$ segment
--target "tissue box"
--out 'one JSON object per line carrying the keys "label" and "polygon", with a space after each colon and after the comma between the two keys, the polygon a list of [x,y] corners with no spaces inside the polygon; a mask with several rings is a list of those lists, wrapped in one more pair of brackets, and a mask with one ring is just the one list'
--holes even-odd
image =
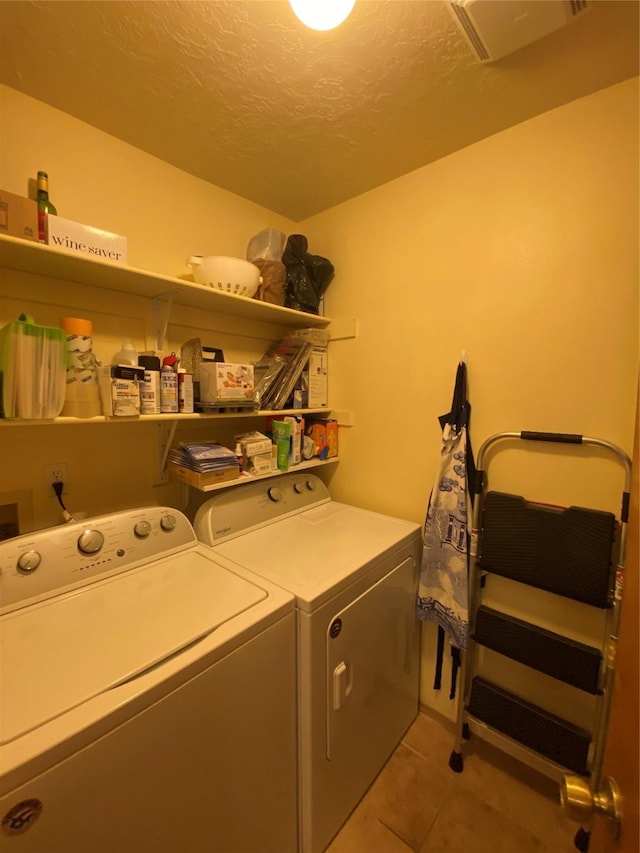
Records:
{"label": "tissue box", "polygon": [[272,457],[272,443],[270,438],[257,431],[242,434],[235,437],[240,446],[244,459],[244,470],[248,473],[255,475],[269,473],[272,467],[271,463]]}
{"label": "tissue box", "polygon": [[37,203],[31,199],[0,190],[0,234],[38,242]]}
{"label": "tissue box", "polygon": [[252,401],[254,394],[254,374],[253,365],[222,362],[215,362],[209,363],[203,362],[200,366],[200,399],[201,403],[215,404],[228,403],[234,401]]}
{"label": "tissue box", "polygon": [[47,219],[48,235],[48,243],[55,248],[74,254],[80,254],[96,259],[104,260],[123,265],[127,265],[127,238],[123,236],[57,216],[48,215]]}

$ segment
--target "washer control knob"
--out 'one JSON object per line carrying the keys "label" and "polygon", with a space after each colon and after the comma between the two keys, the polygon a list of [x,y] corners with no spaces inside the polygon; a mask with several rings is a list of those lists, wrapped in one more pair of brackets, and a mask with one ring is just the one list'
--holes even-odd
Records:
{"label": "washer control knob", "polygon": [[273,486],[268,489],[268,496],[270,500],[274,502],[278,502],[282,500],[283,495],[282,490],[278,487]]}
{"label": "washer control knob", "polygon": [[314,480],[308,479],[306,482],[306,486],[309,491],[315,491],[316,487],[316,483]]}
{"label": "washer control knob", "polygon": [[36,551],[32,550],[22,553],[18,559],[17,564],[18,571],[23,574],[29,574],[35,571],[41,563],[41,555]]}
{"label": "washer control knob", "polygon": [[134,527],[134,533],[136,537],[141,538],[145,538],[149,536],[151,532],[151,525],[148,520],[143,520],[137,522]]}
{"label": "washer control knob", "polygon": [[298,494],[299,494],[303,493],[304,489],[304,483],[297,480],[294,484],[294,491]]}
{"label": "washer control knob", "polygon": [[78,547],[79,551],[85,554],[94,554],[100,551],[104,543],[104,536],[100,531],[88,528],[81,533],[78,539]]}
{"label": "washer control knob", "polygon": [[169,532],[175,529],[177,522],[176,517],[170,514],[167,514],[161,518],[160,523],[162,530]]}

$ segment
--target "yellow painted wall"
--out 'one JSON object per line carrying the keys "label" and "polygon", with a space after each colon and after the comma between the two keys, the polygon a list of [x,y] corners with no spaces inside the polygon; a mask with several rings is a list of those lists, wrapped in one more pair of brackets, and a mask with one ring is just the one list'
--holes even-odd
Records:
{"label": "yellow painted wall", "polygon": [[[330,399],[336,408],[353,410],[356,425],[340,429],[341,461],[330,481],[336,499],[422,522],[436,466],[440,435],[436,417],[448,410],[457,360],[463,348],[468,352],[473,440],[476,446],[495,431],[529,429],[576,432],[603,437],[631,451],[638,352],[638,79],[597,93],[519,125],[298,225],[178,170],[11,89],[1,88],[0,187],[25,195],[27,178],[41,168],[49,170],[52,197],[60,214],[128,235],[130,264],[172,275],[184,272],[184,259],[193,252],[244,255],[247,239],[266,226],[306,233],[311,251],[331,258],[338,271],[326,294],[328,315],[358,318],[358,338],[331,344]],[[33,527],[56,523],[58,511],[43,482],[42,464],[66,460],[70,467],[69,508],[94,514],[146,503],[180,504],[182,496],[175,486],[156,486],[155,425],[110,425],[3,428],[1,436],[2,492],[31,491]],[[28,309],[45,325],[74,312],[94,319],[97,355],[108,359],[126,332],[141,348],[149,343],[150,309],[145,299],[115,300],[46,279],[2,271],[1,323]],[[534,498],[619,508],[619,470],[600,454],[536,454],[520,447],[491,462],[492,485]],[[171,349],[196,333],[234,357],[257,355],[278,330],[229,326],[202,312],[176,310],[168,334]],[[452,703],[431,691],[432,631],[425,630],[423,702],[449,715]],[[187,433],[225,440],[225,429],[208,423]],[[527,604],[513,594],[514,612]],[[575,616],[576,635],[582,631],[580,614]]]}
{"label": "yellow painted wall", "polygon": [[245,257],[248,239],[263,228],[274,227],[289,232],[291,223],[283,217],[180,170],[70,116],[5,86],[0,86],[0,103],[2,122],[0,157],[0,185],[7,191],[26,196],[28,178],[34,178],[39,168],[49,172],[50,195],[61,216],[128,236],[129,265],[169,275],[186,274],[185,259],[194,253]]}
{"label": "yellow painted wall", "polygon": [[[326,296],[328,315],[358,317],[359,338],[332,346],[331,403],[355,410],[356,426],[341,430],[341,462],[331,482],[335,498],[422,522],[438,461],[440,433],[437,417],[449,410],[457,362],[463,349],[467,351],[472,415],[471,437],[476,448],[490,435],[503,431],[537,430],[580,433],[606,439],[631,452],[638,359],[638,78],[539,116],[328,211],[303,224],[315,250],[331,258],[339,271]],[[532,447],[519,445],[489,459],[490,486],[534,499],[620,510],[621,469],[601,453],[535,453]],[[447,697],[431,691],[434,631],[429,625],[424,632],[423,702],[448,715],[453,708]],[[509,590],[513,612],[525,612],[534,593]],[[563,607],[560,612],[582,636],[585,615]],[[557,611],[557,602],[542,605]]]}
{"label": "yellow painted wall", "polygon": [[[293,226],[285,218],[181,171],[63,113],[7,87],[0,87],[0,188],[26,196],[29,181],[40,168],[49,172],[50,194],[61,216],[127,235],[129,265],[176,277],[189,272],[184,261],[192,254],[217,254],[244,257],[249,238],[268,226],[290,232]],[[16,499],[10,494],[20,490],[25,530],[49,526],[60,521],[59,507],[44,477],[43,465],[66,461],[70,470],[65,502],[71,511],[92,515],[149,504],[167,504],[184,508],[185,495],[177,484],[161,485],[156,424],[113,424],[4,427],[0,433],[0,503]],[[22,311],[30,312],[39,325],[58,325],[61,316],[82,316],[94,321],[94,351],[107,364],[124,338],[130,337],[139,351],[153,348],[155,324],[150,300],[139,297],[121,297],[106,290],[0,269],[0,326],[17,318]],[[270,341],[279,337],[284,330],[262,323],[245,324],[208,312],[177,306],[171,311],[166,352],[177,351],[186,340],[199,335],[205,345],[222,347],[228,360],[258,359]],[[208,438],[231,444],[234,433],[263,426],[252,419],[238,423],[206,421],[200,426],[180,425],[175,438]]]}

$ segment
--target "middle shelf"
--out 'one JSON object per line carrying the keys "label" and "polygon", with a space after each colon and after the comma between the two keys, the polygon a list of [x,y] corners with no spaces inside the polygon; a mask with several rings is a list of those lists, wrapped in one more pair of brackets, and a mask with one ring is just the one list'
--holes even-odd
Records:
{"label": "middle shelf", "polygon": [[223,419],[227,420],[232,419],[264,417],[303,416],[312,414],[321,415],[327,415],[332,412],[332,408],[313,408],[305,409],[257,410],[208,413],[171,413],[143,415],[128,417],[108,417],[103,415],[91,418],[58,417],[51,419],[0,419],[0,427],[9,427],[53,425],[87,425],[103,423],[115,424],[120,423],[153,422],[169,424],[190,420]]}

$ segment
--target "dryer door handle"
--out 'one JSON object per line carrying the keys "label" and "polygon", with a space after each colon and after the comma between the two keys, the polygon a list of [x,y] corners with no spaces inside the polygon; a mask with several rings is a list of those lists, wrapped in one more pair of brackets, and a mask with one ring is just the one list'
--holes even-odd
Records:
{"label": "dryer door handle", "polygon": [[352,670],[343,660],[335,668],[333,672],[333,709],[338,710],[344,706],[353,687]]}

